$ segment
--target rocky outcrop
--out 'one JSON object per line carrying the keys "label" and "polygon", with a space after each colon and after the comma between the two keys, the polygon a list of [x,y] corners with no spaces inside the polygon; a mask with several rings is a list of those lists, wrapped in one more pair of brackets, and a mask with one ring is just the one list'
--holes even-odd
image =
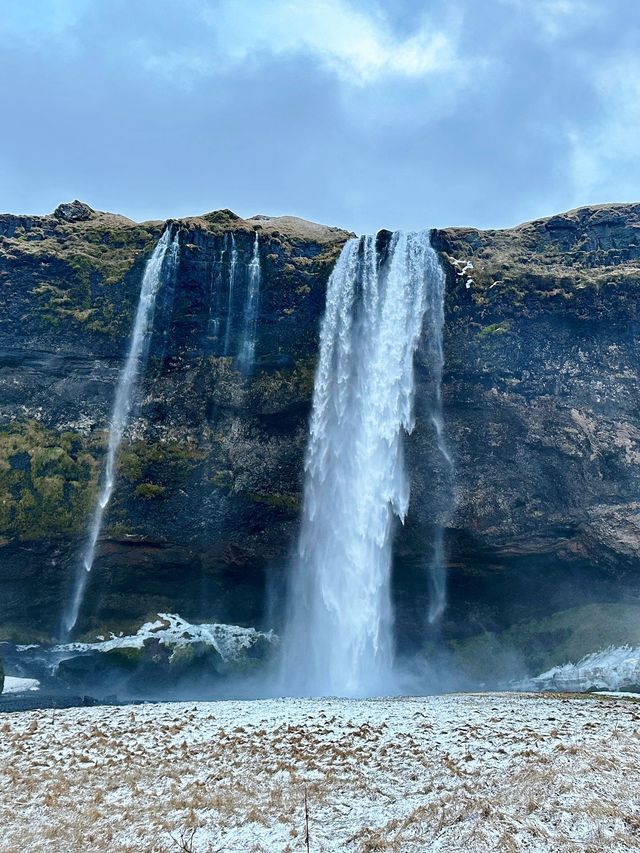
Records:
{"label": "rocky outcrop", "polygon": [[54,677],[45,669],[42,677],[58,689],[90,689],[92,694],[101,698],[116,694],[122,697],[165,697],[169,695],[202,697],[219,691],[223,681],[248,677],[264,669],[273,652],[274,635],[257,632],[253,629],[226,625],[192,625],[174,614],[159,614],[157,620],[143,625],[134,635],[114,637],[88,644],[76,643],[55,647],[48,652],[49,660],[57,660]]}
{"label": "rocky outcrop", "polygon": [[[638,592],[640,545],[640,412],[637,401],[640,258],[640,205],[610,205],[583,209],[507,230],[443,229],[432,236],[447,275],[444,398],[447,438],[456,466],[454,481],[440,463],[427,413],[432,388],[425,341],[417,359],[417,426],[406,447],[413,487],[409,519],[398,533],[394,581],[401,646],[414,649],[425,643],[426,573],[436,523],[446,524],[451,602],[442,630],[451,643],[473,644],[475,636],[513,636],[514,626],[575,607],[633,599]],[[288,557],[296,533],[307,423],[326,280],[348,233],[286,217],[241,219],[228,210],[171,222],[181,235],[177,285],[160,293],[143,387],[119,460],[119,477],[81,619],[80,632],[133,629],[156,612],[177,612],[189,619],[269,628],[276,622]],[[96,492],[114,386],[124,356],[144,265],[165,223],[136,223],[74,202],[45,217],[0,215],[0,632],[29,640],[54,636]],[[263,275],[254,370],[247,376],[234,358],[242,325],[248,266],[257,230]],[[237,275],[229,309],[230,235],[238,252]]]}

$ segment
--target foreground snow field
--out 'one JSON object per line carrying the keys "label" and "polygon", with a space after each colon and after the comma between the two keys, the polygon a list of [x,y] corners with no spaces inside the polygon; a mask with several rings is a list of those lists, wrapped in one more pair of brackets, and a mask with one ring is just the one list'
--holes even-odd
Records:
{"label": "foreground snow field", "polygon": [[[387,700],[272,700],[249,702],[190,703],[25,712],[0,716],[0,851],[75,853],[81,851],[180,851],[234,853],[296,851],[573,851],[640,851],[640,703],[619,697],[498,694],[461,694],[436,697]],[[308,808],[308,848],[305,833],[305,794]]]}

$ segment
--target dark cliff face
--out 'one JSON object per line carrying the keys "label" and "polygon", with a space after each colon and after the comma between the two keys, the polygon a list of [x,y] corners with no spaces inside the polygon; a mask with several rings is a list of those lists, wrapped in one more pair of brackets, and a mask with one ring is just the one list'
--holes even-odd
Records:
{"label": "dark cliff face", "polygon": [[[178,610],[188,617],[249,624],[263,621],[267,566],[285,558],[297,519],[307,421],[326,280],[348,233],[290,218],[242,220],[227,210],[169,224],[179,231],[180,255],[175,285],[164,286],[158,296],[147,365],[130,426],[118,459],[118,480],[79,626],[81,632],[101,626],[128,627],[159,610]],[[0,620],[5,636],[35,637],[55,634],[83,542],[100,475],[115,385],[125,355],[144,266],[165,224],[138,224],[74,203],[50,217],[0,217],[0,490]],[[237,355],[243,330],[248,272],[257,230],[262,271],[255,364],[249,375],[238,367]],[[231,235],[238,253],[229,313]]]}
{"label": "dark cliff face", "polygon": [[[447,228],[433,236],[447,275],[444,396],[448,443],[456,465],[454,485],[444,479],[428,423],[420,419],[421,403],[429,397],[429,382],[418,354],[418,426],[408,443],[415,495],[399,544],[399,597],[414,626],[419,626],[421,569],[428,558],[434,517],[446,520],[451,604],[442,629],[457,638],[503,633],[510,645],[517,633],[514,624],[523,623],[525,633],[552,613],[573,608],[573,620],[567,616],[562,629],[551,630],[530,660],[534,667],[547,665],[546,646],[560,643],[594,614],[579,605],[637,603],[640,574],[640,419],[639,374],[640,205],[615,205],[583,209],[500,232]],[[434,507],[433,495],[455,494],[455,507],[442,500]],[[501,650],[487,646],[487,671]]]}
{"label": "dark cliff face", "polygon": [[[429,419],[431,388],[425,340],[417,358],[416,428],[406,445],[413,490],[410,515],[397,537],[395,581],[400,645],[411,649],[425,642],[425,571],[434,539],[434,522],[445,523],[451,603],[441,631],[461,649],[482,633],[501,636],[519,624],[579,605],[633,601],[638,591],[640,541],[640,425],[637,291],[640,281],[640,206],[613,205],[581,210],[504,231],[445,229],[432,235],[447,275],[444,398],[447,438],[456,468],[453,481],[439,460]],[[348,233],[288,218],[241,220],[227,210],[172,223],[181,236],[176,286],[164,288],[158,299],[148,362],[134,417],[119,457],[119,474],[79,631],[132,626],[158,611],[178,611],[187,618],[269,626],[296,533],[307,424],[326,281]],[[144,265],[165,223],[138,224],[73,203],[46,217],[0,216],[0,626],[23,639],[55,634],[96,492],[115,382],[124,357]],[[255,366],[248,376],[235,359],[242,330],[249,263],[257,229],[262,270]],[[231,234],[239,253],[231,309],[228,313]]]}

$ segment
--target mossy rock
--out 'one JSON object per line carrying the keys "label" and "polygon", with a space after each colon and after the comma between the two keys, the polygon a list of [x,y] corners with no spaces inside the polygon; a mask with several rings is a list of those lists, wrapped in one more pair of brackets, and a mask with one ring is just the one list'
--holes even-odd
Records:
{"label": "mossy rock", "polygon": [[89,690],[97,695],[150,696],[169,695],[197,688],[206,689],[231,670],[212,646],[201,643],[195,643],[184,646],[170,646],[151,638],[145,641],[141,647],[123,647],[104,652],[96,649],[71,657],[60,663],[57,673],[58,680],[67,687],[79,690]]}
{"label": "mossy rock", "polygon": [[0,538],[27,540],[54,538],[81,533],[84,528],[95,498],[99,474],[97,437],[90,439],[75,433],[58,433],[32,421],[10,423],[0,427]]}
{"label": "mossy rock", "polygon": [[301,501],[300,496],[275,493],[246,492],[245,495],[248,500],[254,503],[262,504],[269,507],[284,510],[296,514],[300,511]]}
{"label": "mossy rock", "polygon": [[143,482],[137,486],[134,491],[135,496],[147,500],[151,500],[163,497],[166,491],[165,487],[156,483]]}
{"label": "mossy rock", "polygon": [[217,685],[226,677],[254,672],[265,666],[274,650],[267,637],[261,637],[232,660],[224,660],[213,644],[194,640],[181,644],[164,643],[150,636],[140,647],[122,647],[104,651],[93,649],[77,654],[61,662],[56,675],[59,682],[70,689],[88,691],[97,696],[119,695],[123,697],[156,698],[171,696],[180,697],[192,695],[213,695]]}
{"label": "mossy rock", "polygon": [[494,323],[482,328],[478,334],[480,338],[484,338],[508,333],[511,325],[507,322],[502,322],[500,323]]}
{"label": "mossy rock", "polygon": [[135,492],[137,497],[159,497],[164,494],[168,486],[173,485],[174,488],[188,479],[194,469],[204,456],[204,451],[195,446],[175,441],[171,442],[156,442],[139,440],[124,445],[119,452],[117,463],[118,476],[132,484],[137,484]]}
{"label": "mossy rock", "polygon": [[110,692],[111,687],[121,687],[123,683],[129,680],[133,672],[142,665],[145,650],[138,648],[118,648],[103,652],[96,650],[70,657],[60,663],[56,675],[58,680],[66,686],[76,688],[105,688],[105,692]]}
{"label": "mossy rock", "polygon": [[113,338],[126,334],[135,308],[137,288],[142,268],[161,232],[163,223],[137,224],[123,217],[97,212],[85,205],[88,215],[71,219],[58,216],[30,217],[4,237],[0,251],[0,261],[10,262],[12,267],[32,269],[30,294],[32,305],[27,319],[41,322],[53,327],[95,333]]}

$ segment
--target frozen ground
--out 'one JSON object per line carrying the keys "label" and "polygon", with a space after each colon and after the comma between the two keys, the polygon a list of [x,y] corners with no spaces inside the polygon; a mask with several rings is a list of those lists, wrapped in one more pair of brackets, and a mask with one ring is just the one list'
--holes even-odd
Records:
{"label": "frozen ground", "polygon": [[[640,703],[632,699],[594,696],[499,694],[461,694],[436,697],[387,700],[278,700],[88,708],[0,715],[0,851],[59,853],[90,851],[181,851],[233,853],[301,851],[408,851],[479,851],[640,851],[640,803],[638,793],[640,758]],[[305,838],[305,794],[308,806],[309,845]]]}

